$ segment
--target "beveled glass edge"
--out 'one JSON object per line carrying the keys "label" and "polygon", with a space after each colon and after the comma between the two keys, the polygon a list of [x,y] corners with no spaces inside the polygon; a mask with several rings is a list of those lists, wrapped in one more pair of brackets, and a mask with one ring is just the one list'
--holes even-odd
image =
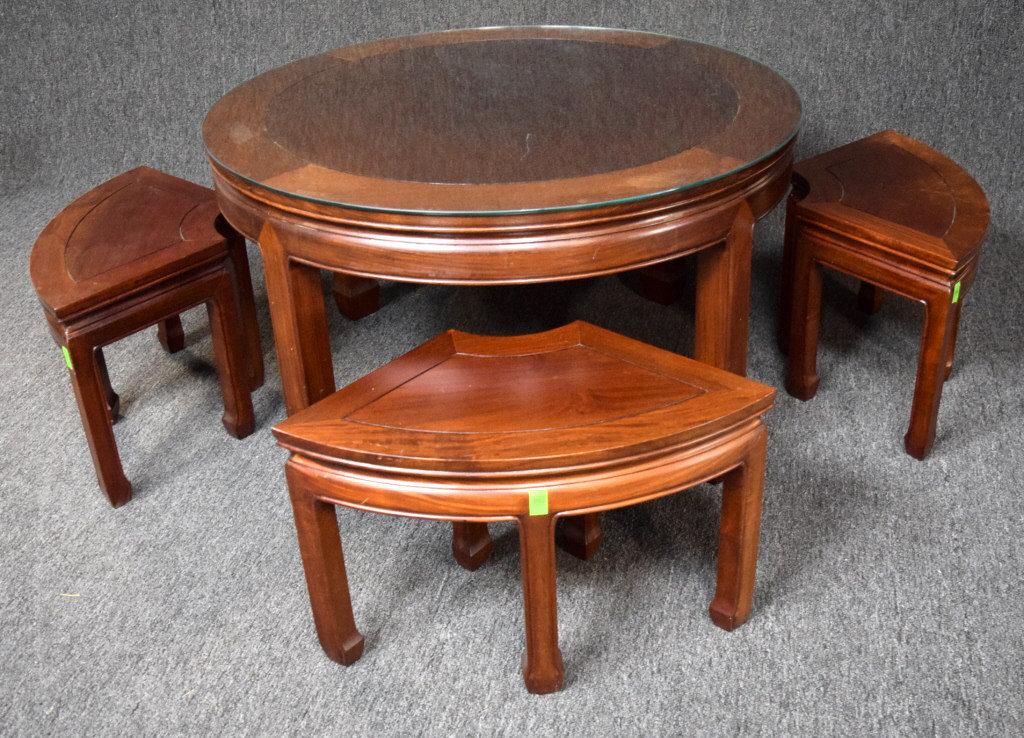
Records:
{"label": "beveled glass edge", "polygon": [[[792,88],[799,105],[798,115],[794,127],[783,142],[762,155],[728,171],[700,180],[643,194],[588,203],[547,206],[536,208],[478,210],[435,210],[385,207],[357,204],[303,195],[270,186],[239,173],[216,157],[204,143],[207,156],[223,169],[253,186],[284,197],[330,207],[344,208],[358,211],[402,215],[446,217],[497,217],[578,211],[638,202],[684,191],[716,182],[767,160],[792,143],[799,133],[803,117],[803,105],[799,95],[786,78],[770,67],[739,52],[683,37],[658,32],[596,26],[568,25],[498,25],[429,31],[374,39],[361,43],[374,43],[413,36],[452,34],[468,31],[492,31],[525,29],[568,30],[584,30],[633,33],[662,37],[726,51],[769,70]],[[533,180],[532,185],[558,180]],[[301,57],[298,61],[313,57]]]}

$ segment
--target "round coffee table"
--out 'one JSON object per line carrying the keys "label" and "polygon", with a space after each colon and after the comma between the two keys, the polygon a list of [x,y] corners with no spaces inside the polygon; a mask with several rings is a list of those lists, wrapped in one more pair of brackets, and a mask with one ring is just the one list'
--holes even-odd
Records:
{"label": "round coffee table", "polygon": [[[342,295],[355,296],[372,279],[475,285],[558,281],[632,270],[697,253],[695,358],[714,366],[745,374],[753,222],[777,203],[787,189],[800,113],[799,98],[787,82],[763,65],[722,49],[667,36],[617,30],[559,27],[522,27],[463,30],[384,40],[339,49],[273,69],[227,93],[208,113],[202,129],[222,211],[231,224],[260,245],[287,411],[292,414],[335,391],[324,299],[318,269],[346,275],[336,281]],[[575,539],[583,545],[597,538],[584,530]]]}

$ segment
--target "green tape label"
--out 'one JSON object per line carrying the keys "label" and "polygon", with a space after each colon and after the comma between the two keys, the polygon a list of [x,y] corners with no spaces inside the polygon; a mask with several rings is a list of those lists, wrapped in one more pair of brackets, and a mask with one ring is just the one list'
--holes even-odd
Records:
{"label": "green tape label", "polygon": [[549,510],[548,501],[548,490],[532,490],[528,493],[529,499],[529,513],[531,516],[542,515],[547,515]]}
{"label": "green tape label", "polygon": [[61,346],[61,348],[64,360],[68,369],[73,371],[73,366],[71,356],[69,351],[66,346]]}
{"label": "green tape label", "polygon": [[959,299],[961,284],[960,280],[954,286],[952,296],[952,303],[957,303]]}

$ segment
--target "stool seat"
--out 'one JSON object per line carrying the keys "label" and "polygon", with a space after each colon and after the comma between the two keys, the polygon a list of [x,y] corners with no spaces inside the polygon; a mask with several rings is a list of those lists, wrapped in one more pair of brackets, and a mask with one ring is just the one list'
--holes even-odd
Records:
{"label": "stool seat", "polygon": [[655,499],[711,480],[724,481],[717,586],[709,612],[716,625],[731,630],[747,620],[752,602],[766,441],[762,415],[772,405],[774,389],[579,321],[555,330],[530,336],[487,337],[449,331],[278,424],[273,431],[280,444],[291,452],[286,472],[315,623],[324,651],[345,665],[360,657],[364,642],[355,625],[333,506],[456,522],[452,553],[465,569],[480,567],[492,549],[486,523],[509,519],[519,525],[526,628],[525,683],[531,692],[552,692],[563,686],[563,664],[557,641],[554,541],[556,523]]}
{"label": "stool seat", "polygon": [[973,178],[952,160],[921,142],[893,130],[885,130],[794,165],[794,196],[791,206],[798,217],[813,218],[819,226],[862,237],[861,246],[874,251],[887,260],[895,260],[950,276],[962,270],[979,253],[988,223],[988,206],[983,192]]}
{"label": "stool seat", "polygon": [[179,273],[184,265],[191,267],[222,257],[228,232],[219,232],[213,225],[220,214],[211,190],[148,167],[138,167],[101,184],[70,204],[42,230],[30,255],[30,277],[43,305],[60,319],[96,309]]}
{"label": "stool seat", "polygon": [[772,404],[773,390],[737,376],[581,322],[541,334],[513,337],[478,336],[450,330],[277,425],[274,431],[281,445],[294,451],[365,468],[400,468],[411,473],[473,476],[509,472],[606,465],[692,445],[761,414]]}

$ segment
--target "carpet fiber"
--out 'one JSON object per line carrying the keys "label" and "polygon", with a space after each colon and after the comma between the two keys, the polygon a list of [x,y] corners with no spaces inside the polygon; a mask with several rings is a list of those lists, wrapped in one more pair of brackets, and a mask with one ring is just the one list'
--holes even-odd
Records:
{"label": "carpet fiber", "polygon": [[[503,3],[278,3],[5,4],[0,11],[0,167],[0,360],[2,445],[0,732],[7,734],[610,734],[1020,734],[1024,725],[1024,591],[1022,322],[1020,124],[1023,115],[1020,5],[1012,1],[877,4],[524,2]],[[713,586],[719,491],[710,486],[604,516],[605,541],[596,559],[585,563],[559,553],[559,623],[567,688],[544,698],[525,693],[519,672],[523,632],[516,533],[511,525],[492,526],[496,542],[492,561],[473,574],[457,567],[450,554],[450,526],[341,511],[339,516],[358,624],[367,639],[364,658],[348,669],[328,661],[315,639],[283,477],[284,455],[268,430],[284,414],[257,249],[250,247],[269,376],[254,398],[259,429],[242,442],[224,433],[207,317],[200,309],[184,314],[187,350],[168,357],[151,330],[110,346],[106,357],[125,414],[115,430],[135,500],[113,511],[98,489],[61,355],[50,338],[27,276],[27,257],[36,234],[64,203],[117,172],[144,163],[208,183],[198,132],[204,111],[228,88],[283,61],[360,40],[433,28],[527,22],[571,22],[664,31],[732,48],[772,65],[794,83],[805,103],[801,158],[890,125],[944,150],[976,175],[992,202],[992,224],[976,282],[965,302],[955,373],[945,388],[934,453],[921,463],[902,452],[921,330],[921,307],[892,298],[872,320],[858,316],[851,280],[826,278],[818,398],[803,404],[781,392],[770,418],[769,458],[755,608],[750,622],[731,634],[713,627],[706,613]],[[335,374],[345,384],[448,327],[488,334],[530,333],[580,318],[667,349],[690,353],[693,337],[691,300],[667,308],[644,302],[613,278],[550,286],[487,289],[386,285],[382,310],[355,324],[330,311]],[[782,216],[777,209],[758,225],[753,270],[749,376],[781,388],[784,368],[773,337]]]}

